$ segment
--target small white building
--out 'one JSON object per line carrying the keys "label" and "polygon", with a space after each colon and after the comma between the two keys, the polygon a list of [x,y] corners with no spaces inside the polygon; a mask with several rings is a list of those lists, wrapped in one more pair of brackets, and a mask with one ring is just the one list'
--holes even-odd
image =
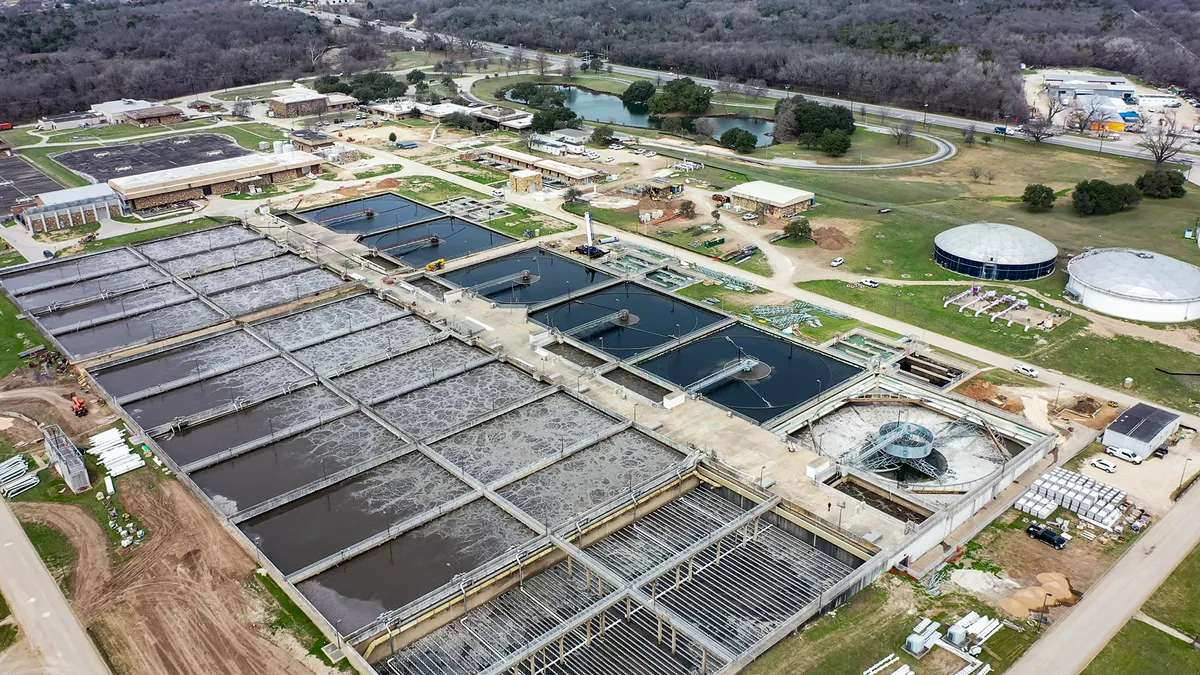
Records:
{"label": "small white building", "polygon": [[1178,430],[1181,418],[1178,414],[1143,403],[1139,403],[1125,412],[1107,427],[1103,436],[1103,444],[1129,450],[1143,458],[1147,458]]}
{"label": "small white building", "polygon": [[535,134],[530,139],[530,148],[531,150],[557,156],[563,156],[569,152],[568,145],[550,137]]}
{"label": "small white building", "polygon": [[43,131],[59,131],[98,126],[105,123],[105,119],[100,115],[91,111],[87,111],[40,117],[36,129]]}
{"label": "small white building", "polygon": [[127,115],[132,112],[160,107],[160,104],[138,99],[122,99],[95,104],[90,107],[92,112],[103,117],[105,122],[111,124],[116,124],[128,121]]}

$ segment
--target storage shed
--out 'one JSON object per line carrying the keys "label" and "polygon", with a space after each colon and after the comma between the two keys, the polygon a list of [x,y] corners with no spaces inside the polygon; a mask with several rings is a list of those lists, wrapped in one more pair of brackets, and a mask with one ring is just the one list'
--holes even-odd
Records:
{"label": "storage shed", "polygon": [[1128,449],[1143,458],[1148,457],[1178,430],[1181,418],[1178,414],[1143,403],[1139,403],[1125,412],[1107,427],[1103,436],[1103,444]]}

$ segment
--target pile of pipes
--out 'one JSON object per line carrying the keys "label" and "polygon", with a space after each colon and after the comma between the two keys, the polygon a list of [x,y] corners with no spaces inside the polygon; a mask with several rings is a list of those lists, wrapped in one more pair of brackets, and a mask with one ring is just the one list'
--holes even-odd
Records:
{"label": "pile of pipes", "polygon": [[20,454],[0,463],[0,493],[6,499],[10,499],[38,485],[40,480],[36,473],[29,473],[29,467],[25,458]]}
{"label": "pile of pipes", "polygon": [[[863,675],[883,675],[886,670],[899,662],[898,656],[892,653],[866,670],[863,671]],[[899,668],[886,675],[911,675],[916,672],[909,666],[905,664],[901,664]]]}
{"label": "pile of pipes", "polygon": [[125,438],[126,430],[113,428],[89,438],[89,447],[86,452],[96,457],[98,462],[105,468],[110,476],[116,477],[145,466],[145,462],[143,458],[135,453]]}
{"label": "pile of pipes", "polygon": [[1030,489],[1017,500],[1016,508],[1037,518],[1044,520],[1059,506],[1069,509],[1088,521],[1110,532],[1121,517],[1123,511],[1122,507],[1127,493],[1116,488],[1066,469],[1055,468],[1034,481]]}
{"label": "pile of pipes", "polygon": [[938,622],[926,618],[922,618],[904,643],[904,650],[917,658],[922,658],[942,637],[942,633],[937,631],[942,625]]}
{"label": "pile of pipes", "polygon": [[975,644],[983,644],[1005,625],[1000,619],[992,618],[975,612],[971,612],[953,625],[950,633],[956,633],[955,627],[964,631],[966,635],[973,636]]}
{"label": "pile of pipes", "polygon": [[756,306],[751,309],[753,314],[779,329],[784,329],[800,323],[805,323],[810,326],[819,328],[823,325],[817,314],[822,314],[829,317],[841,319],[849,318],[848,316],[824,307],[800,301],[795,301],[789,305],[774,305]]}

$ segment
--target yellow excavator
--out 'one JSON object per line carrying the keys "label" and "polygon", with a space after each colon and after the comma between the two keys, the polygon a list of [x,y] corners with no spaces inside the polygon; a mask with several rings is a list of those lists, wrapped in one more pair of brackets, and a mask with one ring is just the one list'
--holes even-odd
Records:
{"label": "yellow excavator", "polygon": [[425,267],[426,271],[435,271],[440,270],[444,267],[446,262],[445,259],[439,259],[428,263]]}

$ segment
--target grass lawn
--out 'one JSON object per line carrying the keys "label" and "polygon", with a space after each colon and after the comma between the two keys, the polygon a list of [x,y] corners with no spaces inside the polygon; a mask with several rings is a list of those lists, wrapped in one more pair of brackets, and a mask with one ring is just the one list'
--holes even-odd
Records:
{"label": "grass lawn", "polygon": [[354,176],[357,179],[367,179],[389,174],[399,171],[403,168],[400,164],[387,164],[366,171],[355,173]]}
{"label": "grass lawn", "polygon": [[[722,262],[736,268],[755,274],[766,277],[772,277],[774,272],[765,255],[761,250],[755,250],[749,259],[739,265],[734,262],[742,257],[737,256],[728,260],[722,260]],[[700,252],[702,249],[692,249]]]}
{"label": "grass lawn", "polygon": [[487,185],[507,180],[508,174],[504,172],[472,162],[464,160],[455,160],[452,164],[466,167],[470,170],[455,170],[449,167],[441,167],[450,173]]}
{"label": "grass lawn", "polygon": [[392,59],[392,69],[397,70],[406,71],[425,66],[431,66],[446,59],[444,52],[437,52],[421,51],[417,51],[389,52],[388,54]]}
{"label": "grass lawn", "polygon": [[1024,376],[1012,371],[1000,368],[991,368],[976,376],[977,378],[995,385],[1002,386],[1007,386],[1030,387],[1034,388],[1051,386],[1050,384]]}
{"label": "grass lawn", "polygon": [[[235,101],[243,99],[258,99],[270,97],[274,90],[289,88],[290,84],[286,82],[278,82],[271,84],[264,84],[230,89],[214,94],[213,98],[223,101]],[[316,78],[309,78],[296,81],[302,84],[309,85]]]}
{"label": "grass lawn", "polygon": [[544,216],[540,218],[533,211],[514,204],[506,204],[504,208],[509,211],[512,215],[486,222],[487,227],[498,230],[516,238],[523,238],[525,230],[540,230],[540,236],[572,230],[576,227],[573,223],[554,218]]}
{"label": "grass lawn", "polygon": [[797,249],[810,248],[816,245],[813,240],[805,238],[796,238],[786,237],[772,242],[773,245],[785,248],[793,248]]}
{"label": "grass lawn", "polygon": [[738,315],[751,316],[752,307],[763,303],[759,301],[766,292],[751,293],[731,291],[721,286],[715,285],[707,286],[702,283],[695,283],[677,291],[677,294],[700,302],[707,298],[713,298],[720,299],[720,303],[714,306],[729,313]]}
{"label": "grass lawn", "polygon": [[1200,651],[1191,646],[1136,619],[1131,619],[1126,625],[1096,657],[1081,675],[1127,675],[1147,673],[1179,674],[1200,672]]}
{"label": "grass lawn", "polygon": [[78,238],[90,233],[98,231],[101,225],[99,222],[91,222],[50,231],[36,233],[32,236],[35,240],[45,242],[58,242]]}
{"label": "grass lawn", "polygon": [[932,155],[937,150],[931,141],[915,137],[908,146],[897,144],[891,135],[869,131],[859,128],[853,133],[851,150],[845,155],[840,157],[830,157],[819,150],[809,150],[795,143],[779,144],[755,150],[750,156],[764,158],[779,158],[800,159],[814,161],[820,164],[843,165],[870,164],[910,161]]}
{"label": "grass lawn", "polygon": [[66,536],[52,527],[37,522],[21,522],[22,528],[53,578],[57,581],[64,594],[69,597],[71,582],[78,553]]}
{"label": "grass lawn", "polygon": [[142,127],[130,124],[118,124],[106,125],[95,128],[77,129],[56,133],[48,137],[48,141],[56,143],[72,142],[77,139],[82,141],[93,140],[111,140],[128,138],[171,131],[182,131],[196,129],[211,126],[217,123],[216,118],[204,118],[202,119],[185,121],[177,124]]}
{"label": "grass lawn", "polygon": [[2,594],[0,594],[0,621],[8,617],[11,613],[10,608]]}
{"label": "grass lawn", "polygon": [[0,654],[9,647],[16,643],[19,633],[19,631],[16,625],[9,624],[0,627]]}
{"label": "grass lawn", "polygon": [[16,318],[20,311],[5,295],[0,294],[0,377],[5,376],[24,363],[16,354],[37,346],[46,344],[44,339],[29,321]]}
{"label": "grass lawn", "polygon": [[259,143],[263,141],[272,142],[276,140],[285,140],[289,137],[286,132],[276,127],[262,123],[248,123],[221,127],[210,131],[214,133],[220,133],[230,136],[241,146],[247,149],[258,150]]}
{"label": "grass lawn", "polygon": [[1200,637],[1200,595],[1196,592],[1200,585],[1200,546],[1197,546],[1180,564],[1144,605],[1142,611],[1188,635]]}
{"label": "grass lawn", "polygon": [[[1191,410],[1200,396],[1200,392],[1156,368],[1177,372],[1200,372],[1200,356],[1176,348],[1123,335],[1106,338],[1087,330],[1090,321],[1077,316],[1051,332],[1033,331],[1026,333],[1016,326],[1009,328],[983,317],[977,318],[941,307],[945,294],[964,289],[956,286],[882,286],[877,289],[851,288],[841,281],[800,282],[799,287],[887,316],[1003,354],[1015,357],[1114,389],[1120,388],[1125,377],[1133,377],[1132,393],[1183,410]],[[1053,374],[1046,374],[1047,382],[1053,379]]]}
{"label": "grass lawn", "polygon": [[82,187],[90,184],[87,180],[54,161],[50,156],[90,147],[98,147],[94,144],[89,145],[76,145],[28,148],[21,151],[20,155],[36,166],[44,173],[54,180],[67,187]]}
{"label": "grass lawn", "polygon": [[[267,609],[270,629],[286,631],[296,638],[310,654],[324,664],[331,664],[321,649],[330,642],[320,630],[273,579],[266,575],[256,573],[247,584],[249,590],[269,604]],[[336,667],[345,672],[356,672],[344,658]]]}
{"label": "grass lawn", "polygon": [[633,231],[639,224],[637,211],[618,211],[609,209],[593,208],[586,204],[574,203],[576,204],[565,204],[561,207],[568,212],[581,217],[586,213],[590,211],[592,218],[598,222],[627,230]]}
{"label": "grass lawn", "polygon": [[0,138],[7,140],[16,148],[28,145],[33,145],[41,142],[41,137],[29,132],[33,130],[33,126],[26,128],[15,128],[10,130],[0,131]]}
{"label": "grass lawn", "polygon": [[421,176],[396,179],[399,185],[393,190],[404,196],[429,204],[435,203],[456,197],[464,196],[476,198],[480,197],[480,192],[447,181],[436,177]]}
{"label": "grass lawn", "polygon": [[28,260],[20,253],[14,250],[10,250],[2,253],[0,253],[0,268],[8,267],[26,263]]}

